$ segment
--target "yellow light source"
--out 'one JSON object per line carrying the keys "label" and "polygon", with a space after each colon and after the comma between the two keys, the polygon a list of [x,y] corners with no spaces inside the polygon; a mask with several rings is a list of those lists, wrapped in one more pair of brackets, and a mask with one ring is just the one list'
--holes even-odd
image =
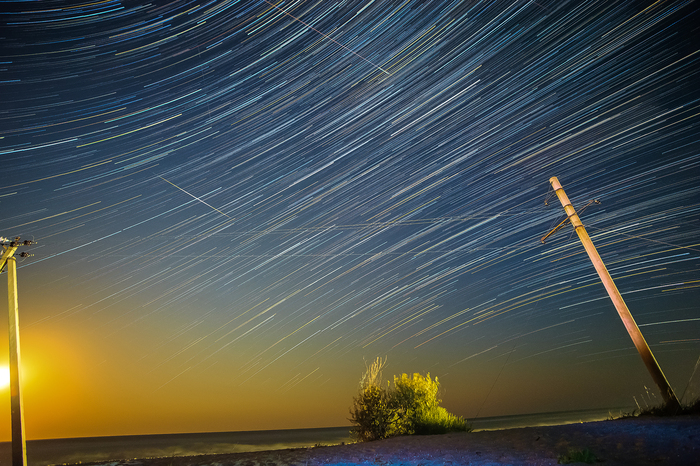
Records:
{"label": "yellow light source", "polygon": [[7,366],[0,366],[0,389],[4,389],[10,385],[10,374],[9,367]]}

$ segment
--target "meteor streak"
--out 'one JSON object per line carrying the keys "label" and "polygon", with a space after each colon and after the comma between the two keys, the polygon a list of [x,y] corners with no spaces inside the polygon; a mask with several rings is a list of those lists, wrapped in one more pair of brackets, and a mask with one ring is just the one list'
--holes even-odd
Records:
{"label": "meteor streak", "polygon": [[389,76],[392,76],[392,74],[382,68],[351,49],[345,46],[332,38],[326,34],[313,27],[312,26],[291,14],[272,3],[266,0],[263,0],[271,6],[294,19],[296,21],[304,25],[338,45],[348,51],[380,70]]}
{"label": "meteor streak", "polygon": [[228,218],[233,220],[233,218],[229,216],[225,213],[213,206],[209,204],[200,198],[192,194],[180,187],[176,185],[170,181],[159,175],[158,174],[159,177],[168,183],[180,190],[202,203],[214,210],[227,217]]}

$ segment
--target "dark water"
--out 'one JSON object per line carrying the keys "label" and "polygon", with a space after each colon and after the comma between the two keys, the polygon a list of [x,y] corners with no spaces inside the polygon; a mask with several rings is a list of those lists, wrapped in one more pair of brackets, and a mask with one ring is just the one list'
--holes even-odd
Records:
{"label": "dark water", "polygon": [[485,430],[492,430],[540,426],[569,424],[573,423],[598,421],[607,419],[611,416],[618,417],[624,413],[628,413],[632,412],[633,408],[616,408],[614,409],[604,409],[584,410],[544,413],[529,414],[508,416],[490,417],[473,420],[469,420],[474,431]]}
{"label": "dark water", "polygon": [[[156,457],[181,456],[306,447],[318,444],[330,445],[350,442],[349,427],[299,429],[237,432],[122,436],[39,440],[31,440],[27,442],[27,458],[29,466],[44,466],[52,464],[75,463],[86,463],[111,460]],[[11,442],[1,442],[0,447],[0,466],[11,465]]]}
{"label": "dark water", "polygon": [[[309,447],[319,444],[328,445],[350,442],[350,427],[344,427],[240,432],[151,435],[84,438],[33,440],[27,442],[28,466],[42,466],[67,463],[87,463],[112,460],[155,457],[180,456]],[[611,414],[608,409],[590,410],[494,417],[469,420],[474,430],[487,430],[595,421],[605,419]],[[11,442],[0,442],[0,466],[11,465]],[[611,413],[618,416],[619,409]]]}

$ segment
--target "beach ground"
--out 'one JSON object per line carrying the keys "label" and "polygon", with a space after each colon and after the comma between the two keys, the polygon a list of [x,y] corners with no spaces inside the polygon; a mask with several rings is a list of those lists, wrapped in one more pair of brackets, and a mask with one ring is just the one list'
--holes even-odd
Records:
{"label": "beach ground", "polygon": [[101,464],[129,466],[304,466],[327,465],[339,466],[360,465],[402,466],[469,465],[556,465],[561,457],[573,451],[589,450],[596,457],[596,463],[606,466],[621,465],[674,465],[685,466],[700,465],[700,416],[680,416],[676,417],[646,417],[563,425],[426,436],[400,437],[371,442],[309,448],[180,457],[138,459]]}

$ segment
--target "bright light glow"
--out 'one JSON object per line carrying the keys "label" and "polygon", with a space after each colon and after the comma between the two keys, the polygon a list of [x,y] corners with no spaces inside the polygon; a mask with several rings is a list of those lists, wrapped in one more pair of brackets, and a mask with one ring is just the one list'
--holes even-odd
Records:
{"label": "bright light glow", "polygon": [[9,367],[7,366],[0,366],[0,389],[4,389],[10,385],[10,374]]}

